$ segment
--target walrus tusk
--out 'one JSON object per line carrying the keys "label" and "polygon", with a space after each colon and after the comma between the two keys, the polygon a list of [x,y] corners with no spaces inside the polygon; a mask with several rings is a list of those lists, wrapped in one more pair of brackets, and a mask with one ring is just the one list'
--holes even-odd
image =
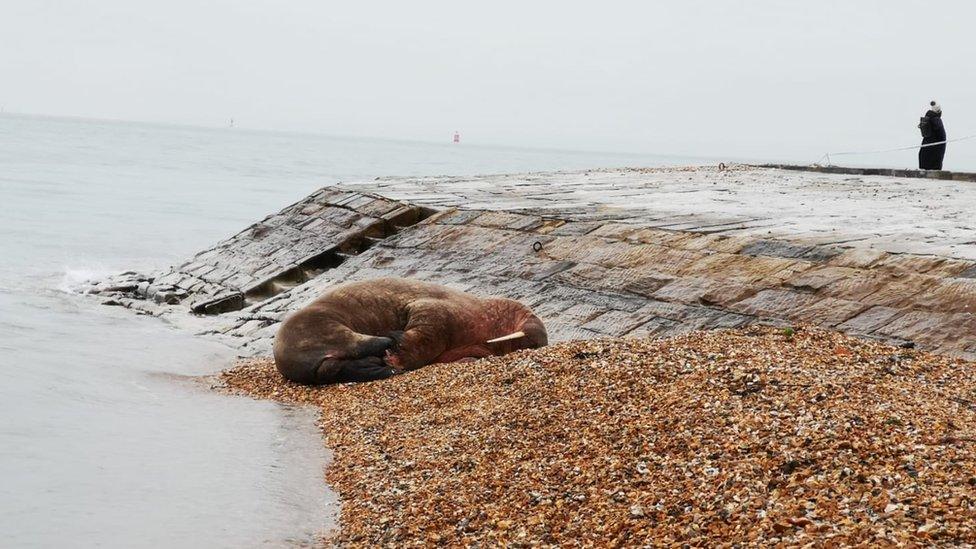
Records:
{"label": "walrus tusk", "polygon": [[520,338],[525,337],[526,334],[522,331],[518,331],[510,334],[493,339],[487,341],[486,343],[493,343],[505,341],[512,340]]}

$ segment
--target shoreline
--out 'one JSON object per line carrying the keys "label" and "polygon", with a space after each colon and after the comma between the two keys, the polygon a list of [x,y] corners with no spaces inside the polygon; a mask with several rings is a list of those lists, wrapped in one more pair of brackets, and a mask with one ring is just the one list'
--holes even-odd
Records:
{"label": "shoreline", "polygon": [[[299,423],[302,428],[308,427],[308,432],[301,433],[301,437],[314,444],[320,444],[325,453],[325,458],[318,475],[321,488],[325,490],[326,499],[320,511],[324,519],[322,524],[306,530],[293,532],[279,539],[261,541],[265,543],[290,547],[319,547],[327,545],[335,537],[341,523],[342,503],[341,497],[327,479],[327,472],[334,462],[333,450],[325,443],[322,430],[322,414],[321,409],[311,404],[272,398],[259,398],[245,392],[233,390],[226,385],[225,374],[239,367],[240,361],[235,365],[216,373],[200,376],[188,376],[193,379],[184,380],[194,390],[199,390],[217,394],[224,397],[243,397],[253,400],[271,402],[283,407],[281,413],[288,416],[290,421]],[[295,411],[310,416],[307,418],[291,418]]]}
{"label": "shoreline", "polygon": [[228,373],[237,370],[242,364],[256,359],[241,359],[234,365],[219,372],[202,376],[196,376],[192,382],[197,384],[196,389],[207,391],[226,397],[235,397],[274,403],[286,409],[295,409],[310,415],[309,427],[318,433],[309,433],[309,440],[321,445],[326,454],[326,459],[322,466],[319,480],[322,486],[332,498],[325,504],[330,508],[323,513],[327,516],[324,524],[312,531],[297,532],[285,539],[279,540],[289,547],[321,547],[333,545],[340,529],[343,506],[342,497],[327,478],[328,472],[335,462],[334,451],[328,444],[323,427],[323,414],[321,408],[313,404],[289,399],[283,395],[274,395],[260,396],[229,386],[226,377]]}
{"label": "shoreline", "polygon": [[802,543],[811,541],[936,543],[976,542],[976,526],[970,519],[976,508],[976,371],[973,363],[857,339],[812,327],[752,329],[687,334],[670,340],[605,339],[569,342],[472,363],[434,365],[384,381],[323,387],[303,387],[281,379],[269,358],[248,360],[221,374],[225,392],[320,407],[323,442],[335,452],[325,478],[338,494],[342,507],[336,532],[324,542],[352,546],[568,543]]}

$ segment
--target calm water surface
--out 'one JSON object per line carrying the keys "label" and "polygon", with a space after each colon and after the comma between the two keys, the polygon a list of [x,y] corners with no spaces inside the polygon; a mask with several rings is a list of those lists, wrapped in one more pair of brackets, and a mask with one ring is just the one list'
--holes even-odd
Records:
{"label": "calm water surface", "polygon": [[329,525],[336,505],[321,476],[328,456],[315,431],[312,413],[271,403],[218,395],[183,377],[217,372],[232,363],[235,353],[219,345],[175,330],[158,320],[98,305],[96,300],[70,293],[71,286],[91,277],[128,269],[149,270],[169,265],[329,183],[387,175],[467,174],[643,165],[688,164],[692,159],[443,145],[277,133],[0,115],[0,356],[0,533],[5,547],[222,547],[287,546],[308,542]]}

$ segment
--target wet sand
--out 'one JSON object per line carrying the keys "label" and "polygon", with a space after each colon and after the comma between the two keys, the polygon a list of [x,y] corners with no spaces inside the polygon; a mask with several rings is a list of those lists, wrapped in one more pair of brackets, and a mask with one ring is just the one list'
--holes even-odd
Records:
{"label": "wet sand", "polygon": [[906,543],[948,545],[976,542],[976,376],[972,363],[857,339],[819,329],[755,327],[737,331],[694,333],[663,340],[609,339],[571,342],[472,363],[437,365],[380,382],[309,389],[281,380],[269,358],[244,362],[221,375],[226,391],[319,407],[325,444],[335,453],[325,477],[341,498],[339,529],[327,543],[355,546],[494,545],[789,544],[822,543]]}

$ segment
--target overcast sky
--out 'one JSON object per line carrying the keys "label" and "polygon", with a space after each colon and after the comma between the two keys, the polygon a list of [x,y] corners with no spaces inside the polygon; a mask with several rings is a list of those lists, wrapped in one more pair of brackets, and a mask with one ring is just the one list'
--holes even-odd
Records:
{"label": "overcast sky", "polygon": [[0,0],[0,102],[7,111],[223,126],[233,117],[238,126],[439,141],[459,129],[468,143],[718,156],[791,157],[813,161],[824,151],[909,145],[918,141],[917,120],[930,98],[942,102],[950,137],[976,132],[976,1],[865,0],[788,2],[782,0],[597,2],[537,1],[404,1],[136,0]]}

